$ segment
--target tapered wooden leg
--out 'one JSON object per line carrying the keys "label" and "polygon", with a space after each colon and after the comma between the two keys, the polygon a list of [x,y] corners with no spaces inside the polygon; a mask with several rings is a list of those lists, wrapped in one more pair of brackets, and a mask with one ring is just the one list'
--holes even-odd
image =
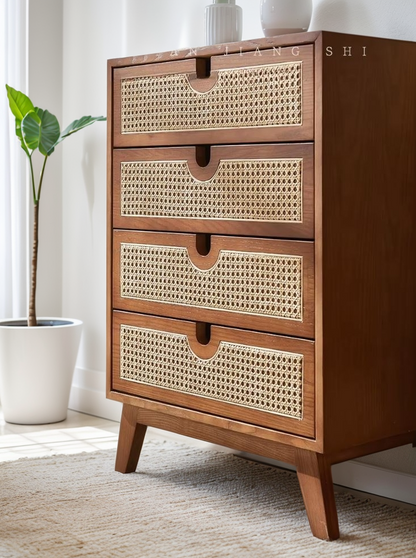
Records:
{"label": "tapered wooden leg", "polygon": [[334,540],[339,538],[339,530],[331,470],[331,466],[324,457],[320,454],[303,450],[296,450],[296,461],[297,473],[307,514],[312,532],[315,537],[326,540]]}
{"label": "tapered wooden leg", "polygon": [[130,473],[136,470],[147,428],[147,426],[138,423],[137,420],[138,411],[136,407],[127,404],[123,404],[122,416],[121,418],[120,429],[115,466],[115,471],[123,473]]}

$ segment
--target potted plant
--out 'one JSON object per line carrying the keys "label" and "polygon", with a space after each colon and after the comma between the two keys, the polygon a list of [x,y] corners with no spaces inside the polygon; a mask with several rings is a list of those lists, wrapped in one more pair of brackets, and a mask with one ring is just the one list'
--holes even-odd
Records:
{"label": "potted plant", "polygon": [[[53,318],[38,318],[36,312],[36,297],[39,232],[39,209],[46,164],[60,142],[71,135],[97,121],[107,120],[102,116],[96,117],[86,116],[74,121],[61,132],[59,123],[56,117],[48,111],[35,107],[30,99],[22,93],[6,85],[10,109],[15,119],[15,127],[16,135],[28,159],[33,200],[33,241],[29,306],[27,319],[0,321],[0,394],[5,420],[12,423],[29,424],[38,424],[62,421],[66,418],[71,385],[81,334],[82,322],[78,320]],[[43,158],[39,179],[36,184],[34,173],[33,157],[36,152]]]}

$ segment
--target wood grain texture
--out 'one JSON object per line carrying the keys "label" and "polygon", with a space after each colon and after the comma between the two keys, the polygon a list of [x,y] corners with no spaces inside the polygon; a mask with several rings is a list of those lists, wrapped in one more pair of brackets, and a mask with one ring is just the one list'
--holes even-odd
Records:
{"label": "wood grain texture", "polygon": [[[115,228],[206,233],[305,239],[314,239],[314,207],[313,144],[301,143],[297,144],[285,144],[218,146],[212,146],[209,150],[209,163],[201,167],[197,162],[198,146],[188,147],[125,149],[114,150],[113,159],[114,171],[113,194],[113,219]],[[213,218],[201,219],[195,218],[153,216],[123,216],[121,209],[121,164],[129,162],[163,162],[186,161],[190,174],[196,181],[209,183],[217,172],[220,162],[235,161],[266,161],[270,159],[301,159],[302,171],[302,218],[301,222],[281,221],[268,222],[257,220],[242,220],[222,218]],[[253,175],[253,188],[238,202],[241,207],[250,206],[252,196],[256,196],[256,187],[257,177]],[[224,194],[233,189],[232,181],[225,186]],[[216,200],[217,204],[224,203],[219,195]],[[280,177],[276,176],[275,181],[282,181]],[[188,193],[189,198],[194,195],[192,191]],[[206,184],[200,184],[200,189],[204,188]],[[157,195],[157,185],[155,185],[155,195]],[[270,198],[270,204],[276,201]]]}
{"label": "wood grain texture", "polygon": [[113,254],[113,210],[112,208],[113,200],[113,101],[112,90],[113,92],[113,72],[111,62],[107,62],[107,129],[106,148],[107,152],[106,163],[106,201],[107,205],[106,222],[106,395],[108,398],[111,387],[112,349],[112,297],[113,287],[112,283],[113,269],[112,252]]}
{"label": "wood grain texture", "polygon": [[184,60],[192,58],[202,59],[209,58],[220,55],[225,56],[232,54],[250,52],[281,47],[294,47],[306,44],[313,44],[316,39],[320,36],[321,32],[310,32],[290,34],[268,38],[264,38],[252,39],[240,42],[208,46],[197,46],[192,48],[178,49],[161,53],[156,53],[132,56],[121,58],[115,58],[108,61],[113,68],[142,65],[148,65],[163,62]]}
{"label": "wood grain texture", "polygon": [[[279,53],[274,49],[212,57],[211,62],[214,72],[213,77],[197,78],[196,58],[158,64],[118,68],[114,69],[113,95],[114,101],[114,147],[128,147],[203,144],[222,144],[286,141],[308,141],[313,139],[314,126],[313,45],[299,45],[293,48],[283,48]],[[250,124],[232,127],[226,126],[199,128],[199,122],[188,122],[185,130],[162,130],[122,133],[121,105],[122,101],[121,84],[123,80],[148,76],[160,76],[160,83],[162,88],[164,76],[175,74],[184,75],[190,89],[209,97],[210,92],[215,86],[215,72],[232,69],[277,65],[284,65],[290,62],[301,62],[301,110],[302,116],[300,124],[260,125],[254,121]],[[178,105],[179,91],[168,89],[166,103],[179,111],[185,110],[185,106]],[[235,92],[223,90],[225,100]],[[261,84],[253,83],[252,88],[261,87]],[[224,116],[228,113],[224,103]],[[246,108],[250,112],[250,105]]]}
{"label": "wood grain texture", "polygon": [[331,467],[324,455],[297,449],[295,455],[297,474],[303,497],[312,533],[316,537],[325,540],[334,540],[339,538],[339,533],[338,520],[331,471]]}
{"label": "wood grain texture", "polygon": [[[113,286],[113,306],[118,309],[180,318],[209,323],[229,325],[234,327],[300,336],[310,339],[314,339],[314,274],[313,243],[296,241],[283,241],[268,239],[210,236],[210,252],[206,255],[199,254],[197,248],[197,235],[168,233],[114,231],[113,259],[114,263]],[[302,289],[301,312],[298,319],[260,315],[261,311],[267,311],[262,300],[265,295],[262,291],[265,281],[275,281],[276,300],[280,289],[284,292],[280,296],[282,300],[281,306],[289,305],[290,292],[284,294],[285,286],[278,286],[285,273],[289,275],[282,265],[282,278],[272,276],[267,270],[270,264],[257,262],[254,271],[252,264],[249,268],[224,269],[224,296],[216,298],[217,282],[221,280],[216,275],[209,279],[213,269],[215,270],[220,256],[227,252],[234,254],[251,254],[255,257],[269,254],[274,257],[276,255],[300,257],[302,262],[302,269],[299,275],[300,285]],[[136,299],[122,296],[121,287],[123,277],[127,280],[127,273],[121,263],[121,244],[130,246],[141,245],[148,247],[168,247],[186,249],[188,265],[185,269],[182,259],[176,263],[174,255],[163,264],[166,270],[163,274],[163,288],[153,279],[154,299],[147,299],[148,294]],[[192,276],[192,268],[203,271],[208,290],[212,293],[210,307],[204,307],[199,301],[200,291],[195,291],[192,297],[193,302],[187,302],[191,289],[181,292],[178,276],[184,274]],[[234,273],[245,277],[252,293],[249,308],[244,312],[232,311],[232,304],[229,310],[221,309],[231,295],[231,290],[237,279],[232,277]],[[171,291],[181,293],[186,298],[181,305],[180,299],[171,302]],[[137,269],[138,276],[143,277],[143,270]],[[245,308],[243,288],[241,304]],[[234,304],[239,300],[237,292]]]}
{"label": "wood grain texture", "polygon": [[[414,351],[416,335],[416,262],[413,256],[416,239],[416,168],[414,161],[416,150],[416,88],[415,43],[324,33],[321,111],[322,117],[322,185],[316,184],[317,196],[322,187],[322,212],[316,215],[316,243],[322,250],[322,267],[317,273],[324,277],[321,308],[322,322],[317,324],[317,338],[322,340],[322,355],[318,346],[317,374],[323,374],[323,399],[325,451],[333,452],[416,430],[416,381]],[[352,56],[344,56],[344,44],[352,46]],[[333,56],[325,56],[327,47],[331,47]],[[366,46],[366,57],[362,56],[362,46]],[[319,293],[316,300],[319,306],[321,297]]]}
{"label": "wood grain texture", "polygon": [[138,422],[138,411],[137,407],[127,405],[123,405],[120,427],[120,433],[116,456],[115,471],[123,473],[130,473],[136,470],[147,428],[148,427]]}
{"label": "wood grain texture", "polygon": [[[231,419],[167,403],[127,394],[112,390],[109,395],[110,399],[142,409],[147,413],[156,413],[167,424],[162,429],[181,434],[180,427],[188,422],[194,423],[192,427],[195,436],[187,435],[200,439],[206,439],[197,435],[200,425],[202,432],[211,431],[218,444],[235,449],[242,449],[237,445],[231,443],[227,446],[226,441],[220,442],[225,430],[229,435],[228,440],[231,440],[235,432],[237,440],[245,438],[252,443],[256,438],[257,442],[255,453],[266,456],[261,450],[263,446],[267,448],[277,444],[292,448],[297,447],[313,451],[321,452],[322,448],[316,440],[293,434],[288,434],[278,430],[247,423],[237,419]],[[141,420],[141,423],[157,427],[155,424]],[[175,430],[173,425],[179,425]]]}
{"label": "wood grain texture", "polygon": [[[314,374],[313,363],[314,359],[313,342],[309,341],[216,326],[212,326],[210,340],[205,346],[197,340],[195,323],[125,312],[115,312],[113,319],[113,346],[112,389],[120,392],[205,412],[223,417],[239,420],[248,424],[263,426],[308,437],[314,438]],[[161,387],[120,378],[120,329],[122,325],[144,328],[148,330],[185,335],[191,351],[200,359],[212,359],[216,354],[221,342],[236,344],[242,346],[268,349],[303,355],[303,391],[302,395],[303,415],[301,419],[284,416],[243,405],[237,405],[219,400]],[[186,383],[188,370],[182,370],[178,362],[177,374]]]}
{"label": "wood grain texture", "polygon": [[[293,446],[284,444],[274,441],[265,438],[261,439],[254,435],[231,430],[226,427],[222,429],[205,422],[195,422],[186,418],[173,414],[168,414],[143,406],[135,407],[136,419],[139,423],[163,430],[202,440],[210,443],[217,444],[236,449],[238,451],[242,451],[260,455],[285,462],[286,463],[295,464],[295,450]],[[120,437],[124,439],[124,431],[120,430]],[[130,405],[124,403],[123,408]]]}
{"label": "wood grain texture", "polygon": [[318,334],[315,338],[315,413],[316,421],[315,428],[317,440],[324,441],[324,416],[323,411],[324,407],[323,376],[322,364],[323,360],[323,340],[322,336],[323,326],[322,304],[323,290],[322,258],[323,246],[322,223],[322,143],[323,139],[322,132],[322,90],[323,46],[322,33],[317,38],[315,44],[315,115],[314,170],[314,212],[315,286],[315,330]]}

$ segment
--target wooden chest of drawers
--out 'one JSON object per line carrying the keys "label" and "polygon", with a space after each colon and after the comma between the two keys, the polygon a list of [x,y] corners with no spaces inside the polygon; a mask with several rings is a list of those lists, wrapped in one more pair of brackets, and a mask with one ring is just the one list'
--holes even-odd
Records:
{"label": "wooden chest of drawers", "polygon": [[108,61],[108,397],[124,402],[116,469],[126,473],[136,469],[147,425],[156,427],[295,464],[312,532],[319,538],[336,539],[339,535],[331,476],[331,464],[416,441],[416,376],[413,356],[416,338],[415,240],[416,178],[416,44],[323,32],[300,34],[193,50]]}

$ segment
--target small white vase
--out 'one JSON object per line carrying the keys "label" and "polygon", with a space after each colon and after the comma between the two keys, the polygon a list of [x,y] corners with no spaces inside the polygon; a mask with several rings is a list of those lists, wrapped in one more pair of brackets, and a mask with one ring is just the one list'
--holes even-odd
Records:
{"label": "small white vase", "polygon": [[267,37],[290,33],[306,31],[309,27],[312,15],[313,5],[312,0],[261,0],[260,10],[261,14],[261,22],[264,34]]}
{"label": "small white vase", "polygon": [[233,42],[241,41],[242,35],[242,8],[236,5],[234,0],[213,0],[213,3],[205,8],[205,33],[206,45],[212,45]]}
{"label": "small white vase", "polygon": [[0,394],[4,417],[7,422],[21,424],[42,424],[58,422],[66,419],[70,392],[82,329],[82,322],[78,320],[69,320],[58,318],[39,318],[37,327],[27,327],[26,320],[0,320]]}

